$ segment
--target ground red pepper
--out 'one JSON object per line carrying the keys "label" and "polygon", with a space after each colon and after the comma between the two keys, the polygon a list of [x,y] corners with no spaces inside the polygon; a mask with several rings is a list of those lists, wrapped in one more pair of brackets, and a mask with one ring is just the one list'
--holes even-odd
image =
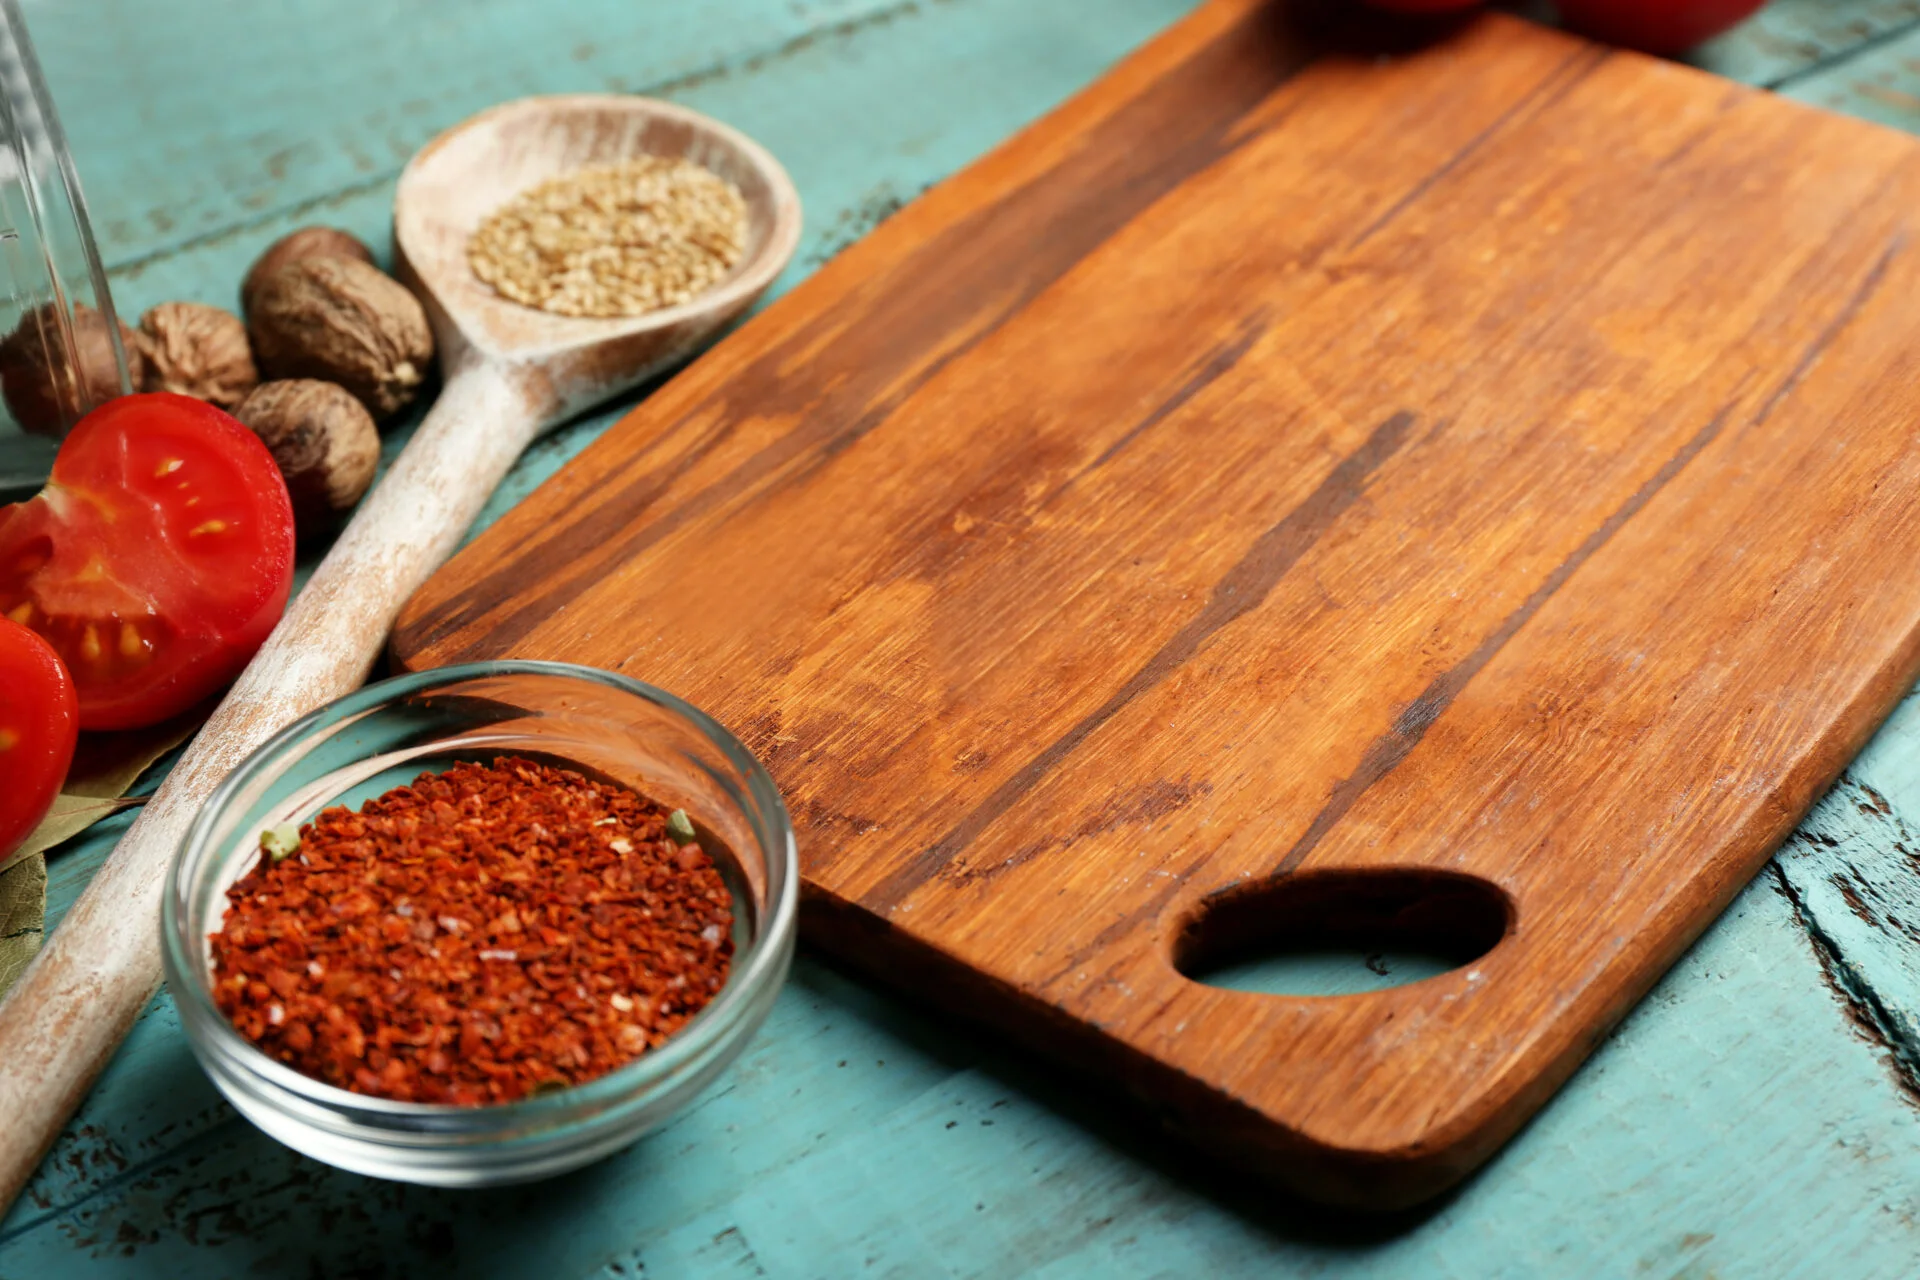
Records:
{"label": "ground red pepper", "polygon": [[390,1099],[468,1105],[495,1103],[595,1078],[663,1042],[712,999],[725,983],[732,955],[730,894],[684,817],[627,790],[522,758],[501,758],[488,765],[463,763],[367,801],[359,812],[329,808],[300,831],[298,847],[276,858],[276,839],[264,835],[261,861],[227,891],[231,906],[212,942],[215,1000],[241,1034],[281,1062],[332,1085]]}

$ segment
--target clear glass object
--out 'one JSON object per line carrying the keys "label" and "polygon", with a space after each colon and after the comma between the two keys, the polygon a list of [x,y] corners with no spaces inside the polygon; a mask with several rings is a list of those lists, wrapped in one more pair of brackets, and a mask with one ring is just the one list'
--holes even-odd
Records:
{"label": "clear glass object", "polygon": [[[129,391],[126,356],[75,169],[16,0],[0,0],[0,370],[11,374],[0,384],[0,495],[36,486],[45,478],[61,437],[97,401]],[[30,366],[45,386],[46,398],[30,424],[21,421],[20,370]],[[97,313],[90,343],[81,336],[87,309]]]}
{"label": "clear glass object", "polygon": [[[740,742],[704,713],[658,689],[605,671],[552,663],[495,662],[445,668],[379,682],[305,717],[264,745],[230,774],[196,818],[172,864],[162,913],[166,978],[194,1052],[227,1100],[268,1134],[307,1155],[356,1172],[435,1186],[483,1186],[545,1178],[596,1160],[634,1141],[686,1104],[730,1063],[764,1020],[788,971],[795,943],[798,874],[793,830],[773,780]],[[241,1037],[213,1003],[209,939],[227,907],[226,889],[259,859],[259,833],[284,821],[299,822],[334,804],[357,805],[428,770],[503,754],[530,755],[604,777],[687,812],[734,893],[736,949],[728,981],[717,997],[666,1043],[616,1071],[582,1085],[511,1104],[469,1107],[396,1102],[333,1088],[272,1059]]]}

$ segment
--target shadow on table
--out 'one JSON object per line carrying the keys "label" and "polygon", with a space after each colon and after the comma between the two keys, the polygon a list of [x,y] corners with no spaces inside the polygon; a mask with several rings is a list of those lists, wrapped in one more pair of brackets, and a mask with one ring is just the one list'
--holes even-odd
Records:
{"label": "shadow on table", "polygon": [[943,1061],[957,1071],[974,1071],[1074,1126],[1089,1140],[1107,1148],[1112,1157],[1137,1165],[1140,1175],[1196,1195],[1232,1214],[1248,1227],[1293,1243],[1360,1248],[1385,1243],[1415,1231],[1457,1198],[1458,1189],[1409,1210],[1370,1212],[1317,1204],[1222,1164],[1160,1129],[1145,1109],[1120,1096],[1100,1092],[985,1030],[912,1008],[897,995],[880,993],[830,958],[813,953],[795,979],[852,1006],[927,1057]]}
{"label": "shadow on table", "polygon": [[379,1181],[333,1170],[276,1144],[224,1107],[176,1034],[157,1046],[141,1075],[165,1083],[167,1115],[190,1117],[191,1136],[142,1160],[96,1161],[59,1187],[56,1201],[15,1215],[0,1242],[0,1275],[53,1274],[85,1257],[91,1276],[174,1274],[363,1277],[459,1274],[464,1277],[707,1276],[1239,1274],[1289,1255],[1339,1267],[1416,1230],[1447,1202],[1400,1214],[1368,1215],[1316,1207],[1210,1166],[1202,1156],[1157,1133],[1131,1106],[1102,1098],[984,1034],[875,991],[815,957],[803,955],[769,1025],[727,1075],[666,1128],[596,1166],[534,1185],[464,1193]]}

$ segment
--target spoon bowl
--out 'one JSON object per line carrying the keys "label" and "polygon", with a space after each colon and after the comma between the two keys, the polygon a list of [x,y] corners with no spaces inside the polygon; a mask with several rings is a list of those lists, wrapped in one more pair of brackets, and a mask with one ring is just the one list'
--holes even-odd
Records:
{"label": "spoon bowl", "polygon": [[[765,149],[732,128],[676,104],[632,96],[582,94],[526,98],[481,113],[437,137],[415,156],[399,179],[395,207],[395,238],[401,276],[426,303],[447,367],[454,368],[469,354],[494,363],[539,366],[543,378],[552,380],[562,418],[627,388],[683,358],[749,306],[783,269],[797,245],[801,223],[800,202],[787,173]],[[749,225],[745,255],[724,280],[688,302],[632,318],[571,318],[508,301],[472,273],[466,255],[467,240],[486,216],[525,189],[580,168],[618,163],[644,156],[688,159],[736,185],[746,201]]]}

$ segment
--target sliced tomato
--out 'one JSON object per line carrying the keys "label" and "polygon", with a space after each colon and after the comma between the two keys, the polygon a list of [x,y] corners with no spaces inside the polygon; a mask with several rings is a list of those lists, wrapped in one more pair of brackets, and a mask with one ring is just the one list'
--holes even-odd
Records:
{"label": "sliced tomato", "polygon": [[167,719],[214,693],[238,674],[281,616],[290,591],[294,545],[290,501],[274,459],[255,434],[213,405],[188,397],[157,392],[114,399],[84,417],[61,445],[47,486],[31,500],[0,509],[0,614],[34,630],[54,646],[73,678],[83,729],[134,729]]}
{"label": "sliced tomato", "polygon": [[46,815],[66,776],[75,751],[78,728],[77,704],[73,683],[52,648],[32,631],[0,618],[0,780],[0,860],[13,851]]}

